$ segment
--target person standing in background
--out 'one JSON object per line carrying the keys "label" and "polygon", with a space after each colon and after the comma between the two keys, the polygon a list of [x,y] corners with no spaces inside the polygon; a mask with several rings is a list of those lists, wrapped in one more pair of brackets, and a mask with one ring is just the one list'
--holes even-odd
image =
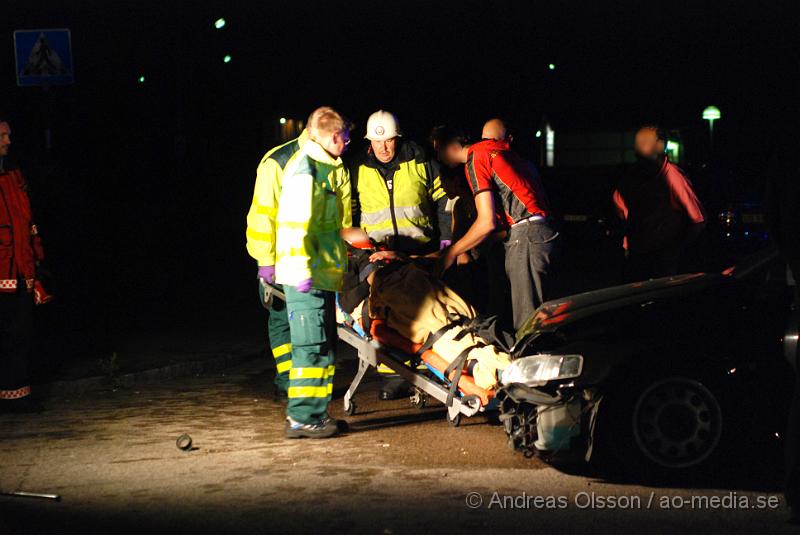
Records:
{"label": "person standing in background", "polygon": [[703,208],[691,184],[681,169],[669,161],[666,154],[666,134],[656,126],[642,126],[635,135],[635,150],[638,161],[628,170],[613,195],[613,200],[619,216],[625,221],[625,236],[623,244],[626,254],[625,280],[632,282],[673,275],[678,273],[682,256],[687,246],[697,238],[705,227],[705,217]]}

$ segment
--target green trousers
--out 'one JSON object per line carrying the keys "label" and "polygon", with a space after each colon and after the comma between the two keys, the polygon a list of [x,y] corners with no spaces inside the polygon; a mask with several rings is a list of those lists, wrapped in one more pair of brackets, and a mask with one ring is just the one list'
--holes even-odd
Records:
{"label": "green trousers", "polygon": [[[286,305],[284,301],[278,298],[273,298],[269,307],[268,326],[268,334],[271,351],[276,364],[276,373],[274,382],[278,390],[287,392],[289,387],[289,376],[292,365],[292,348],[290,336],[290,330]],[[259,279],[259,294],[262,304],[264,304],[265,292],[264,284]],[[284,291],[280,285],[273,285],[278,289]]]}
{"label": "green trousers", "polygon": [[316,423],[328,416],[327,408],[332,396],[334,372],[334,350],[336,341],[335,306],[335,293],[313,289],[307,293],[300,293],[294,287],[284,286],[292,348],[292,363],[289,380],[287,415],[294,420],[303,423]]}

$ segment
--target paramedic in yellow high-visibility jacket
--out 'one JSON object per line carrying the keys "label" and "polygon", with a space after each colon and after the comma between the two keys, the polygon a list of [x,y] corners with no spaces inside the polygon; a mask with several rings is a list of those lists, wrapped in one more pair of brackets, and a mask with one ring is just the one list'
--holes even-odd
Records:
{"label": "paramedic in yellow high-visibility jacket", "polygon": [[275,284],[276,244],[277,213],[285,169],[297,156],[308,138],[307,130],[303,130],[299,137],[268,151],[259,164],[257,169],[253,200],[247,215],[247,225],[246,236],[248,253],[257,261],[259,292],[263,304],[269,308],[268,331],[270,347],[276,365],[275,386],[275,400],[282,402],[287,402],[290,370],[292,363],[292,352],[288,319],[285,302],[279,299],[266,299],[271,286],[283,292],[282,286]]}
{"label": "paramedic in yellow high-visibility jacket", "polygon": [[280,195],[276,220],[276,282],[284,286],[292,347],[292,365],[289,378],[286,438],[327,438],[338,433],[339,423],[328,415],[327,410],[332,394],[334,368],[334,349],[336,337],[335,308],[335,292],[340,290],[347,267],[347,251],[340,234],[341,229],[352,225],[349,175],[340,158],[349,143],[349,125],[335,110],[323,106],[312,113],[308,121],[308,139],[298,154],[286,167]]}

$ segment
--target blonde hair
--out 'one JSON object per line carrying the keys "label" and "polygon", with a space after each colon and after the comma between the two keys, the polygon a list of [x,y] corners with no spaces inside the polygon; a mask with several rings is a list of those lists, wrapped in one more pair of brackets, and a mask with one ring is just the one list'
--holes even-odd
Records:
{"label": "blonde hair", "polygon": [[309,117],[307,124],[308,131],[312,139],[320,135],[332,134],[351,129],[348,121],[342,117],[339,113],[332,108],[327,106],[323,106],[313,111]]}

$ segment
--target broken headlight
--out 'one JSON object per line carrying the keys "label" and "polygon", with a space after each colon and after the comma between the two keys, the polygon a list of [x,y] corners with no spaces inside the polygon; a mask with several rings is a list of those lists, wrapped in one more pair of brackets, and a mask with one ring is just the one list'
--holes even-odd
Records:
{"label": "broken headlight", "polygon": [[532,387],[541,386],[552,380],[566,379],[578,377],[582,372],[584,358],[580,355],[552,355],[542,354],[519,358],[511,363],[503,372],[501,382],[505,385],[519,383]]}

